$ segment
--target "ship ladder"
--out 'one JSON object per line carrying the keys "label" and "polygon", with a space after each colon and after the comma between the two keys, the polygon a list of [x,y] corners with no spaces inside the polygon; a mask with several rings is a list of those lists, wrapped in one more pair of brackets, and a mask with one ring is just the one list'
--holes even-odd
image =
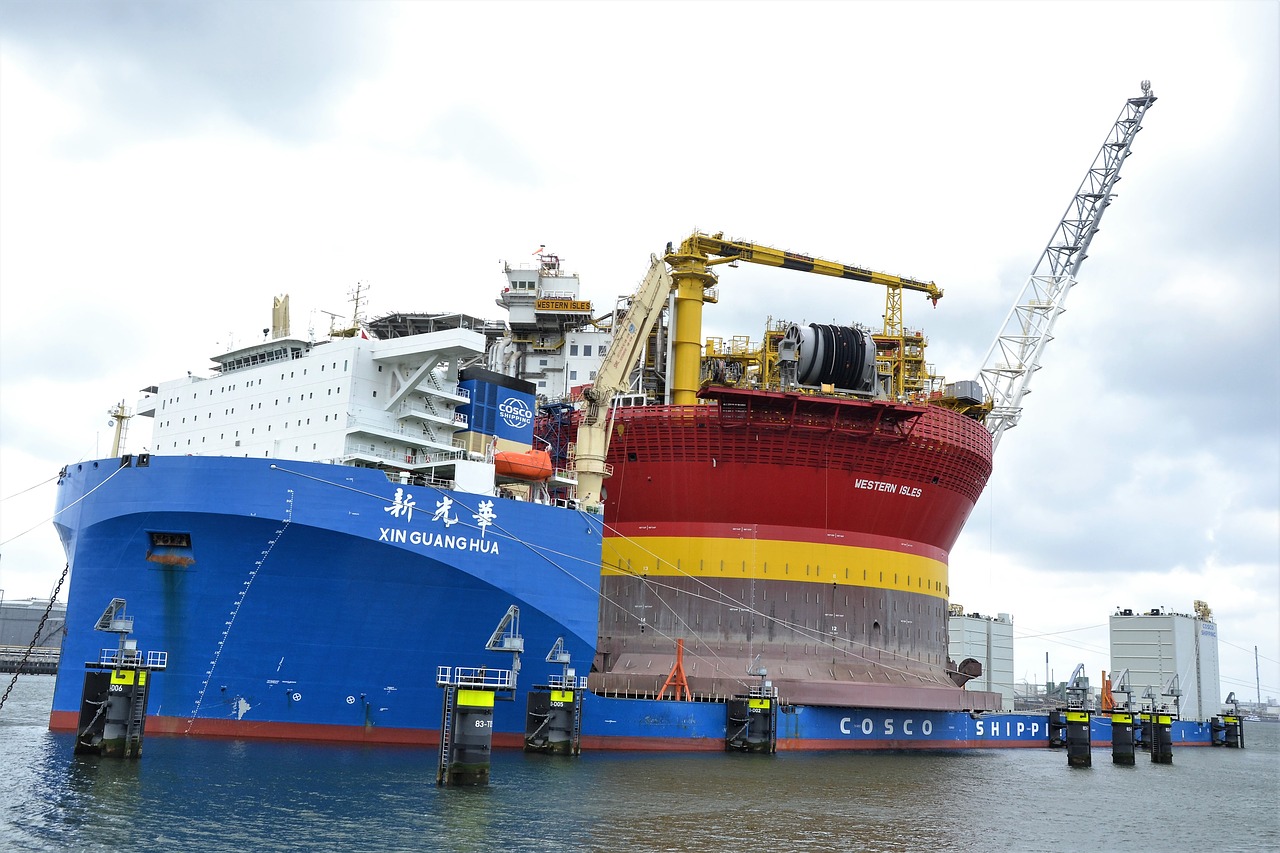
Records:
{"label": "ship ladder", "polygon": [[444,687],[444,696],[440,734],[440,740],[437,775],[437,785],[443,785],[447,783],[447,773],[451,758],[451,734],[453,719],[453,708],[456,686],[449,684]]}
{"label": "ship ladder", "polygon": [[147,689],[147,684],[135,684],[132,699],[129,720],[125,738],[124,757],[139,757],[141,753],[141,743],[144,729]]}
{"label": "ship ladder", "polygon": [[574,756],[581,756],[582,752],[582,689],[577,690],[573,690],[573,738],[570,743],[570,753]]}
{"label": "ship ladder", "polygon": [[583,698],[582,697],[583,689],[574,690],[574,706],[573,723],[570,748],[570,755],[581,755],[581,733],[582,711]]}

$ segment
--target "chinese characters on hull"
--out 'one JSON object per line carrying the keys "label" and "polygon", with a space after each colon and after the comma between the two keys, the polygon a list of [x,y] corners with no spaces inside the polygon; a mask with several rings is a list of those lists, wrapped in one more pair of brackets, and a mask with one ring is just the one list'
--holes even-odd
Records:
{"label": "chinese characters on hull", "polygon": [[[493,500],[480,500],[471,516],[480,534],[479,539],[461,535],[446,535],[424,531],[385,527],[380,529],[379,541],[393,543],[476,551],[488,554],[498,554],[498,541],[487,540],[487,531],[497,520]],[[401,488],[396,488],[392,502],[383,509],[392,517],[404,521],[406,525],[411,524],[416,504],[412,494]],[[442,495],[430,520],[439,523],[447,530],[459,522],[454,499],[447,495]]]}

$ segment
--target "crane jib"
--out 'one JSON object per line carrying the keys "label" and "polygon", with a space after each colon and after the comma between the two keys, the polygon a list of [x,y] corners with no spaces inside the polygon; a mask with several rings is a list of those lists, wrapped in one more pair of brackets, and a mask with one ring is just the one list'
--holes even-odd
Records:
{"label": "crane jib", "polygon": [[1096,232],[1100,218],[1113,197],[1112,192],[1148,109],[1156,100],[1148,80],[1141,81],[1142,96],[1127,99],[1064,214],[1012,308],[986,356],[977,380],[982,384],[986,403],[985,424],[992,437],[994,451],[1005,431],[1019,423],[1023,401],[1032,379],[1041,368],[1041,357],[1048,342],[1053,340],[1056,320],[1065,310],[1064,304]]}
{"label": "crane jib", "polygon": [[942,295],[935,284],[888,274],[750,243],[743,243],[696,235],[686,246],[692,242],[696,251],[725,258],[737,258],[745,261],[797,271],[821,274],[845,279],[922,291],[935,298]]}
{"label": "crane jib", "polygon": [[[933,284],[877,272],[865,269],[789,253],[785,253],[780,264],[775,264],[786,269],[823,274],[862,282],[898,286],[912,290],[919,290],[931,294],[936,288]],[[766,263],[771,263],[771,260],[759,259]]]}

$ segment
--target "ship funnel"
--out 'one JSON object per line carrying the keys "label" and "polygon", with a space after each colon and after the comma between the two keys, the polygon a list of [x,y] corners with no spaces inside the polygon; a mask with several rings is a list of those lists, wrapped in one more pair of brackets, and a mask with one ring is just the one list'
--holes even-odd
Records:
{"label": "ship funnel", "polygon": [[285,295],[274,297],[272,313],[272,325],[271,336],[273,340],[289,336],[290,328],[289,295]]}

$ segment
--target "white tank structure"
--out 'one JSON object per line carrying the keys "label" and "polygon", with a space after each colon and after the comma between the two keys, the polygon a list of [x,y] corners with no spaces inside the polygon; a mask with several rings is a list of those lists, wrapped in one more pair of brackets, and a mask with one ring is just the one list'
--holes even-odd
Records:
{"label": "white tank structure", "polygon": [[948,656],[960,667],[967,658],[975,660],[982,664],[982,674],[969,681],[966,688],[1001,694],[1003,710],[1012,710],[1014,706],[1014,658],[1013,625],[1011,615],[1004,612],[993,617],[974,613],[965,614],[961,606],[953,604],[948,620]]}
{"label": "white tank structure", "polygon": [[1110,649],[1112,678],[1128,669],[1131,702],[1138,708],[1166,706],[1170,710],[1176,710],[1180,719],[1204,721],[1218,715],[1222,709],[1220,685],[1217,628],[1206,606],[1196,615],[1174,613],[1158,607],[1146,610],[1120,609],[1110,617]]}
{"label": "white tank structure", "polygon": [[[0,598],[0,646],[26,648],[40,628],[35,647],[60,650],[66,614],[66,603],[55,601],[50,609],[49,600],[33,598],[5,601]],[[47,609],[50,615],[40,625]]]}

